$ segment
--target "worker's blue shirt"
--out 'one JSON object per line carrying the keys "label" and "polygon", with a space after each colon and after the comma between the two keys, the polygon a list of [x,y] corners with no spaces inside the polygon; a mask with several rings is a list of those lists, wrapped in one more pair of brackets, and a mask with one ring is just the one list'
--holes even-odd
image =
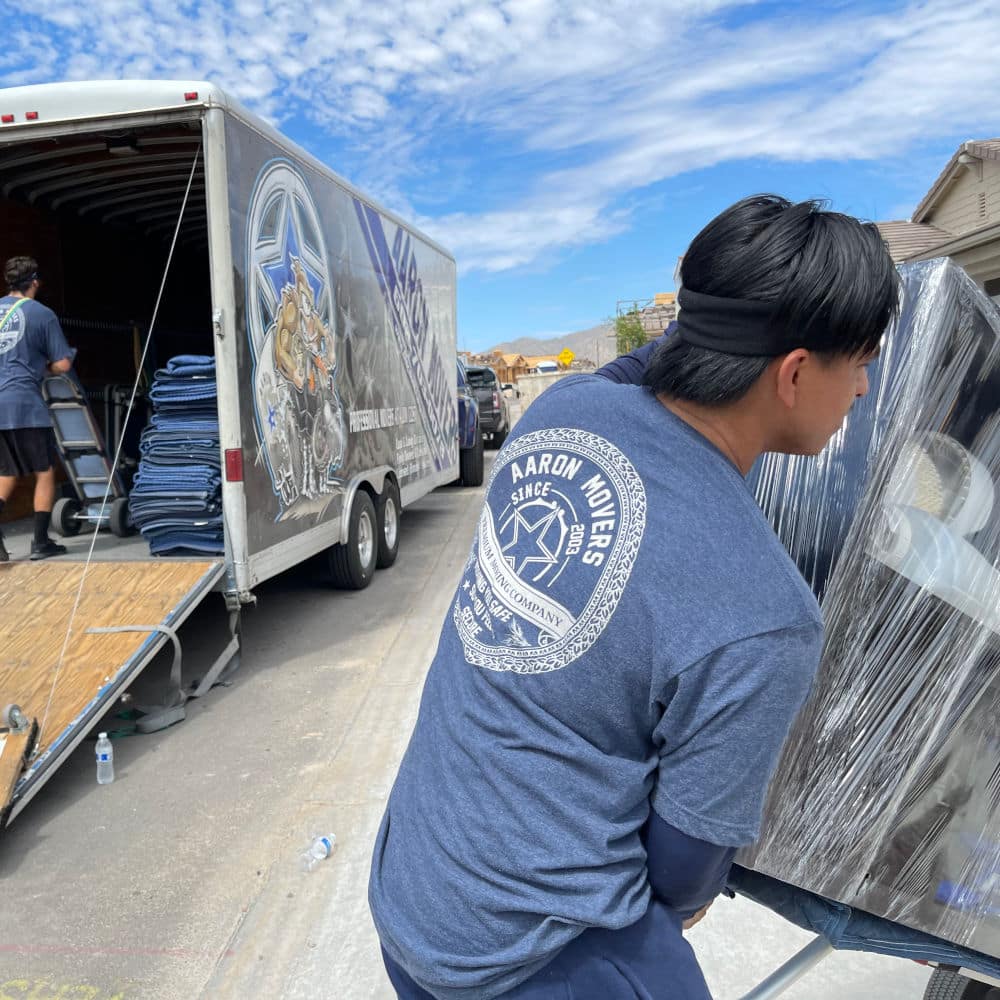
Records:
{"label": "worker's blue shirt", "polygon": [[584,375],[564,379],[532,404],[497,457],[476,538],[426,680],[420,714],[377,837],[369,900],[385,950],[420,986],[441,998],[493,998],[530,977],[587,927],[623,928],[640,920],[652,893],[642,833],[651,806],[673,829],[712,844],[739,847],[757,838],[765,795],[781,746],[816,673],[822,632],[818,606],[735,468],[715,447],[641,388]]}
{"label": "worker's blue shirt", "polygon": [[48,363],[71,358],[73,353],[67,344],[55,313],[47,307],[29,298],[11,312],[20,299],[12,296],[0,297],[0,429],[51,427],[51,419],[41,393],[41,385]]}

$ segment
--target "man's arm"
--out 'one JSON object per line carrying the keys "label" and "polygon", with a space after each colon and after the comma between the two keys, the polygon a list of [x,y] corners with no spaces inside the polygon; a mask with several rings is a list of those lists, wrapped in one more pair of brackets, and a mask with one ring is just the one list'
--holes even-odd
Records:
{"label": "man's arm", "polygon": [[751,636],[717,649],[672,679],[661,694],[662,714],[653,735],[661,756],[649,819],[643,832],[649,881],[653,895],[680,914],[688,928],[693,925],[723,888],[737,850],[758,837],[765,796],[786,736],[810,688],[822,647],[822,628],[818,621],[806,621],[799,625]]}
{"label": "man's arm", "polygon": [[617,358],[596,371],[595,374],[617,383],[638,385],[642,383],[643,374],[650,358],[658,346],[673,334],[676,324],[672,323],[662,335],[654,341],[649,342],[626,355]]}
{"label": "man's arm", "polygon": [[767,790],[789,731],[807,695],[819,661],[822,644],[822,628],[818,621],[808,620],[800,624],[756,635],[720,647],[672,679],[661,694],[662,714],[653,736],[659,750],[659,766],[651,803],[661,819],[690,837],[726,848],[747,846],[758,838]]}
{"label": "man's arm", "polygon": [[679,913],[686,921],[702,911],[723,891],[737,848],[719,846],[687,835],[662,818],[652,809],[643,833],[643,841],[646,849],[648,877],[653,895],[659,900]]}
{"label": "man's arm", "polygon": [[57,318],[54,313],[49,312],[45,326],[45,347],[48,370],[53,374],[63,374],[70,371],[76,351],[69,347]]}

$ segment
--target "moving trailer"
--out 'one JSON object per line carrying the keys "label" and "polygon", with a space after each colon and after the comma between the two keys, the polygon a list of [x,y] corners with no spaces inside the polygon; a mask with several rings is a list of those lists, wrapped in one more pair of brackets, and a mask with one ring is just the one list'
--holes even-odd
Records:
{"label": "moving trailer", "polygon": [[[130,399],[156,369],[176,355],[215,355],[223,477],[224,554],[214,558],[152,558],[142,537],[119,539],[93,529],[68,540],[69,556],[39,564],[18,560],[0,566],[0,825],[10,821],[122,693],[208,592],[221,591],[230,614],[224,649],[197,691],[182,691],[178,649],[171,691],[156,720],[162,725],[183,716],[183,700],[206,690],[238,657],[238,615],[259,582],[324,551],[336,584],[359,589],[396,558],[399,510],[459,475],[456,385],[456,270],[449,253],[376,204],[209,83],[113,81],[22,87],[0,91],[0,259],[22,253],[38,258],[45,285],[41,300],[56,310],[77,356],[76,372],[92,399]],[[126,458],[150,413],[135,404],[120,445]]]}

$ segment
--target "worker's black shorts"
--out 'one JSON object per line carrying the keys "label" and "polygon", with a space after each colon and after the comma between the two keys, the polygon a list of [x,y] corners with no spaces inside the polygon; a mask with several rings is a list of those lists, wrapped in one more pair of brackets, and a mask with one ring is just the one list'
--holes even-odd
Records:
{"label": "worker's black shorts", "polygon": [[58,461],[53,429],[49,428],[30,428],[0,429],[0,476],[9,476],[20,477],[34,473],[45,472]]}

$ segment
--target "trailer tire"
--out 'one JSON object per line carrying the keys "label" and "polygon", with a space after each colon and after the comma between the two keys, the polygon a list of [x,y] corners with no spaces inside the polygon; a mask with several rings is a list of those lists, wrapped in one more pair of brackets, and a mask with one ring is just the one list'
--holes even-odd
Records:
{"label": "trailer tire", "polygon": [[58,534],[64,537],[70,537],[79,534],[81,527],[81,522],[76,518],[82,509],[79,501],[74,498],[60,498],[55,503],[52,511],[51,522]]}
{"label": "trailer tire", "polygon": [[122,538],[127,537],[133,533],[134,529],[129,510],[127,498],[119,497],[113,500],[110,507],[108,524],[111,531],[116,537]]}
{"label": "trailer tire", "polygon": [[476,442],[472,448],[461,450],[459,455],[460,463],[460,477],[461,485],[468,487],[477,487],[482,485],[484,476],[484,442],[482,434],[477,428]]}
{"label": "trailer tire", "polygon": [[333,585],[339,589],[358,590],[367,588],[375,572],[378,544],[377,519],[373,502],[366,492],[359,489],[355,494],[350,513],[347,542],[330,547],[328,559]]}
{"label": "trailer tire", "polygon": [[400,496],[398,488],[391,480],[386,480],[383,491],[376,501],[376,519],[378,535],[376,566],[379,569],[389,568],[395,563],[399,549],[399,526],[401,511]]}
{"label": "trailer tire", "polygon": [[995,990],[987,985],[969,979],[956,973],[942,969],[936,969],[928,983],[924,996],[924,1000],[992,1000],[1000,996],[1000,990]]}

